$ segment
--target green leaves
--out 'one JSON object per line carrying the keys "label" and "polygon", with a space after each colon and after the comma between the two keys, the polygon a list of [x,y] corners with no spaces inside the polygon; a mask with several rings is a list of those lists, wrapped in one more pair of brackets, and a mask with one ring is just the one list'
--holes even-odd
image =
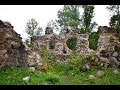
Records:
{"label": "green leaves", "polygon": [[113,12],[113,15],[117,15],[115,14],[119,15],[120,7],[120,5],[110,5],[105,9],[107,9],[111,12]]}
{"label": "green leaves", "polygon": [[57,22],[52,20],[47,23],[47,27],[50,27],[54,30],[58,31],[60,28]]}
{"label": "green leaves", "polygon": [[89,48],[95,50],[97,49],[97,45],[99,36],[97,33],[98,32],[92,32],[89,37]]}
{"label": "green leaves", "polygon": [[28,19],[28,23],[27,21],[25,32],[31,37],[36,36],[40,36],[42,32],[43,29],[39,26],[38,27],[39,23],[33,18],[29,20]]}
{"label": "green leaves", "polygon": [[116,28],[118,34],[120,34],[120,5],[110,5],[106,8],[111,12],[112,12],[113,15],[111,16],[109,24],[110,26]]}
{"label": "green leaves", "polygon": [[37,36],[41,36],[43,30],[42,27],[38,26],[40,24],[33,18],[29,20],[28,21],[26,25],[25,31],[29,36],[29,38],[25,40],[26,45],[29,45],[31,41],[30,42],[31,38],[33,38]]}
{"label": "green leaves", "polygon": [[[58,11],[58,18],[57,23],[58,21],[59,25],[63,27],[68,26],[75,28],[78,32],[87,33],[88,33],[88,34],[92,32],[93,28],[97,25],[94,21],[92,24],[92,19],[94,16],[94,7],[95,9],[94,5],[64,5],[64,8]],[[80,15],[79,7],[80,9],[81,7],[84,11],[83,14]]]}
{"label": "green leaves", "polygon": [[86,33],[90,34],[95,26],[96,25],[94,21],[92,24],[92,19],[94,16],[94,7],[95,9],[94,5],[82,5],[82,7],[84,11],[82,18],[82,27],[80,28],[84,28],[85,33]]}
{"label": "green leaves", "polygon": [[66,42],[69,49],[74,50],[76,49],[77,39],[75,38],[70,38],[72,39],[68,39],[67,42]]}
{"label": "green leaves", "polygon": [[78,28],[79,24],[80,24],[79,19],[79,10],[77,5],[64,5],[64,8],[60,10],[59,9],[57,16],[58,14],[58,20],[56,20],[59,24],[59,25],[63,27],[66,26],[74,27],[75,29]]}

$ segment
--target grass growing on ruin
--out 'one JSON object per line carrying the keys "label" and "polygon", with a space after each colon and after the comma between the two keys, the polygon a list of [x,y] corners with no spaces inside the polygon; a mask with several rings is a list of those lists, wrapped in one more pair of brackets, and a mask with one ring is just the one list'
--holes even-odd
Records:
{"label": "grass growing on ruin", "polygon": [[[45,72],[43,71],[37,71],[33,73],[31,73],[25,68],[19,67],[11,68],[1,69],[0,72],[0,85],[26,85],[22,79],[27,76],[31,76],[30,77],[29,85],[61,85],[93,85],[91,84],[100,85],[119,85],[120,83],[120,74],[113,74],[111,69],[109,68],[104,68],[103,71],[105,72],[105,76],[102,79],[96,76],[97,69],[92,69],[89,71],[85,72],[81,72],[80,73],[79,68],[82,63],[81,60],[81,56],[76,54],[73,54],[70,60],[72,61],[65,65],[60,64],[56,64],[51,61],[52,59],[49,58],[49,59],[52,63],[49,64],[50,68],[50,69]],[[92,83],[88,78],[89,75],[94,75],[96,78]],[[53,58],[52,56],[51,58]]]}

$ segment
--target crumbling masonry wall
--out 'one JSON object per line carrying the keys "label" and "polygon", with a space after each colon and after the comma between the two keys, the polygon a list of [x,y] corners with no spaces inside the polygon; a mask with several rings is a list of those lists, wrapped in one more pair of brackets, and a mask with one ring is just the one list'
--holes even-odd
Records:
{"label": "crumbling masonry wall", "polygon": [[103,67],[112,67],[113,69],[120,68],[120,44],[118,35],[115,29],[113,28],[112,28],[105,26],[99,26],[98,31],[99,38],[98,40],[97,51],[93,54],[90,55],[83,60],[89,61],[86,63],[88,66],[96,66],[100,68]]}
{"label": "crumbling masonry wall", "polygon": [[103,50],[104,49],[111,54],[114,50],[115,52],[115,48],[114,48],[117,42],[119,42],[119,39],[115,30],[115,29],[105,26],[102,27],[101,25],[98,29],[99,38],[98,41],[98,45],[97,46],[98,50]]}
{"label": "crumbling masonry wall", "polygon": [[8,22],[6,22],[0,21],[0,68],[4,67],[8,67],[21,66],[26,66],[27,62],[26,64],[26,54],[25,47],[22,42],[22,39],[19,34],[18,34],[13,30],[13,26]]}
{"label": "crumbling masonry wall", "polygon": [[[39,48],[44,47],[48,50],[50,50],[55,54],[59,56],[69,56],[72,50],[68,48],[67,43],[66,43],[68,39],[75,38],[77,39],[77,43],[75,47],[76,49],[75,51],[82,54],[88,54],[89,52],[89,43],[88,38],[90,37],[86,34],[80,34],[76,33],[74,29],[69,29],[67,28],[62,31],[60,36],[56,35],[53,31],[52,28],[48,27],[47,27],[45,31],[45,35],[40,37],[34,38],[32,38],[32,42],[31,42],[34,49],[38,49]],[[52,49],[48,48],[50,47],[50,42],[54,42],[55,43],[55,47]]]}
{"label": "crumbling masonry wall", "polygon": [[[41,68],[42,64],[43,66],[43,61],[40,56],[38,49],[43,47],[52,52],[57,56],[60,58],[65,60],[68,56],[69,57],[72,51],[69,47],[68,48],[67,42],[69,39],[74,38],[76,39],[76,44],[74,52],[75,51],[78,53],[86,55],[87,53],[88,55],[92,52],[91,51],[89,48],[89,43],[88,38],[90,37],[86,34],[79,34],[73,29],[66,28],[62,31],[60,36],[56,35],[50,27],[47,27],[45,31],[45,35],[44,36],[36,37],[31,38],[31,46],[27,48],[25,48],[27,47],[23,44],[22,39],[19,34],[16,33],[13,28],[15,28],[8,22],[4,22],[0,20],[0,68],[5,67],[25,66],[32,67]],[[98,28],[98,32],[99,38],[97,48],[97,52],[95,56],[96,56],[94,61],[99,62],[99,61],[106,62],[112,65],[114,68],[119,66],[120,64],[120,44],[119,39],[115,30],[115,29],[105,26],[101,26]],[[52,47],[51,49],[51,45],[52,43]]]}

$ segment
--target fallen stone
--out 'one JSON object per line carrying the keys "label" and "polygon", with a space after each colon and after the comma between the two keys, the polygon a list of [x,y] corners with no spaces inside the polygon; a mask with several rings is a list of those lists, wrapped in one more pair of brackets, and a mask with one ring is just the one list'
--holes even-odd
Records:
{"label": "fallen stone", "polygon": [[0,50],[0,56],[2,53],[2,55],[6,53],[8,51],[6,50]]}
{"label": "fallen stone", "polygon": [[91,80],[95,80],[97,78],[93,75],[89,75],[88,79]]}
{"label": "fallen stone", "polygon": [[105,63],[109,63],[109,60],[105,57],[100,57],[99,60],[100,58],[100,62]]}
{"label": "fallen stone", "polygon": [[5,53],[4,58],[7,59],[8,57],[7,53],[6,55]]}
{"label": "fallen stone", "polygon": [[112,55],[113,57],[117,57],[118,56],[118,52],[113,52]]}
{"label": "fallen stone", "polygon": [[114,71],[113,69],[113,74],[118,74],[119,72],[116,68]]}
{"label": "fallen stone", "polygon": [[104,71],[98,70],[100,71],[97,71],[96,75],[99,77],[103,77],[105,75]]}
{"label": "fallen stone", "polygon": [[109,57],[108,59],[110,63],[110,65],[114,68],[119,67],[119,63],[115,57]]}
{"label": "fallen stone", "polygon": [[30,72],[35,72],[35,67],[29,67],[28,70]]}

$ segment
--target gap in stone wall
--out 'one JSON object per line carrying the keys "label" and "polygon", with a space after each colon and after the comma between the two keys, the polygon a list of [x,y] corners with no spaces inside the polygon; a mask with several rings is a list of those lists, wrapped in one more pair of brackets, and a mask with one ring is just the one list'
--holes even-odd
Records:
{"label": "gap in stone wall", "polygon": [[54,49],[55,47],[55,41],[50,41],[49,44],[49,49]]}
{"label": "gap in stone wall", "polygon": [[77,38],[71,38],[67,40],[66,43],[68,48],[72,50],[76,50]]}

